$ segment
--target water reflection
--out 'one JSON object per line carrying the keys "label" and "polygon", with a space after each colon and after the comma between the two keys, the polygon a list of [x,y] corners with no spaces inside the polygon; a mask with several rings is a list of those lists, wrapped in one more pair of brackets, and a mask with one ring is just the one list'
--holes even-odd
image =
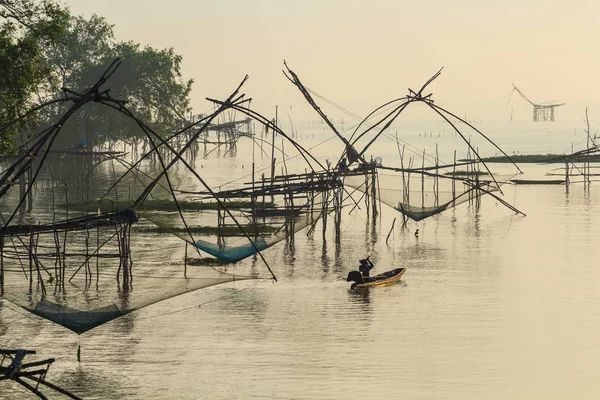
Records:
{"label": "water reflection", "polygon": [[586,207],[587,208],[591,206],[591,195],[590,186],[589,184],[585,186],[584,185],[583,196],[583,202]]}
{"label": "water reflection", "polygon": [[[128,394],[133,395],[139,392],[140,387],[130,380],[124,377],[128,375],[122,368],[122,363],[116,362],[112,364],[112,373],[108,375],[107,371],[102,371],[109,365],[103,366],[100,370],[100,365],[87,361],[83,357],[83,362],[78,364],[75,369],[63,371],[54,379],[51,374],[49,381],[61,387],[68,388],[69,391],[85,399],[95,399],[122,398]],[[122,355],[127,358],[127,353]],[[48,389],[47,394],[52,393]]]}
{"label": "water reflection", "polygon": [[[560,188],[521,188],[520,205],[532,215],[519,219],[487,203],[478,208],[467,204],[417,224],[423,233],[415,239],[413,222],[385,244],[389,226],[372,220],[357,220],[342,232],[341,241],[298,234],[293,241],[274,246],[264,253],[285,278],[272,285],[220,286],[178,297],[113,321],[81,335],[82,364],[75,364],[75,335],[36,316],[14,314],[0,303],[0,336],[3,344],[33,344],[68,361],[58,365],[51,380],[87,398],[316,398],[427,398],[431,397],[472,398],[486,392],[491,399],[565,397],[577,386],[581,398],[593,396],[600,389],[595,372],[600,346],[597,333],[600,323],[598,302],[592,301],[600,281],[592,262],[600,256],[593,240],[599,235],[598,191],[573,186],[570,193]],[[349,271],[355,269],[359,259],[371,254],[379,272],[401,265],[408,269],[403,281],[389,287],[354,291],[344,279]],[[166,238],[155,236],[138,245],[160,248],[159,254],[143,253],[146,262],[161,266],[178,253],[167,246],[159,247]],[[264,276],[265,268],[256,255],[231,267],[237,273]],[[111,286],[123,308],[132,305],[143,285],[139,280],[130,291]],[[399,371],[403,385],[381,379],[381,371]],[[369,358],[348,350],[369,344]],[[382,222],[399,215],[382,210]],[[82,300],[88,305],[95,301],[92,291]],[[348,390],[348,382],[359,379],[361,385]],[[198,304],[204,304],[184,312],[176,311]],[[577,377],[571,374],[574,365],[578,367]],[[403,346],[390,346],[402,338]],[[143,319],[144,312],[150,313],[154,318]]]}
{"label": "water reflection", "polygon": [[[367,305],[371,304],[371,296],[370,291],[371,289],[367,287],[367,288],[352,289],[348,289],[349,296],[351,303],[355,303]],[[367,312],[367,313],[371,311],[369,307],[365,307],[360,311]]]}
{"label": "water reflection", "polygon": [[289,268],[293,269],[296,258],[295,255],[295,242],[293,232],[292,235],[288,237],[286,237],[284,247],[284,260],[289,266]]}
{"label": "water reflection", "polygon": [[341,240],[336,240],[335,243],[334,263],[334,267],[332,271],[334,273],[338,276],[341,276],[344,271],[345,267],[342,257],[342,249]]}
{"label": "water reflection", "polygon": [[8,326],[11,321],[8,317],[7,319],[8,313],[9,315],[8,310],[6,312],[5,309],[4,300],[0,299],[0,338],[4,336],[8,331]]}
{"label": "water reflection", "polygon": [[330,259],[328,255],[328,251],[327,240],[325,236],[324,236],[322,241],[321,252],[321,257],[320,257],[323,275],[324,276],[326,276],[329,272],[330,268],[329,263],[330,265]]}

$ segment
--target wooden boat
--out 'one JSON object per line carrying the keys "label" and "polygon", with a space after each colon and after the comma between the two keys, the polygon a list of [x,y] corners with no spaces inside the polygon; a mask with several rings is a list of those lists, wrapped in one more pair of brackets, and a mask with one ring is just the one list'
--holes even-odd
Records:
{"label": "wooden boat", "polygon": [[399,281],[401,277],[405,271],[405,268],[398,268],[393,270],[382,273],[381,274],[369,277],[365,277],[358,271],[350,271],[347,278],[347,282],[353,281],[354,282],[351,286],[351,289],[356,289],[374,287],[385,286]]}
{"label": "wooden boat", "polygon": [[512,179],[511,182],[515,184],[528,184],[541,185],[539,184],[548,185],[556,185],[565,184],[566,180],[528,180],[516,179]]}

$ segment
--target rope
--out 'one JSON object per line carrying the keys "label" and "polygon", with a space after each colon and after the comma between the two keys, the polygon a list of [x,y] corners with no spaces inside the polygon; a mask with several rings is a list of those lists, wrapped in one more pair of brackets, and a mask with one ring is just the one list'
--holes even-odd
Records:
{"label": "rope", "polygon": [[25,316],[31,316],[31,314],[29,313],[19,311],[11,307],[8,307],[8,303],[9,304],[6,300],[2,299],[0,299],[0,304],[2,304],[2,306],[7,308],[9,310],[14,312],[15,313]]}
{"label": "rope", "polygon": [[[506,232],[501,236],[502,240],[508,233],[512,225],[512,222],[514,217],[516,213],[512,213],[511,216],[509,223],[509,225],[507,228]],[[515,187],[513,202],[514,205],[516,202],[517,189]]]}
{"label": "rope", "polygon": [[237,290],[232,293],[227,294],[208,301],[206,302],[176,310],[159,314],[143,317],[136,318],[136,320],[143,320],[161,317],[174,314],[188,310],[196,308],[200,308],[204,305],[210,304],[231,296],[238,294],[249,289],[253,289],[260,284],[263,283],[261,279],[257,282],[249,287]]}
{"label": "rope", "polygon": [[[351,112],[342,107],[330,100],[308,88],[307,90],[339,110],[345,113],[349,116],[354,118],[359,121],[362,121],[363,119]],[[415,146],[403,140],[399,139],[399,141],[406,145],[411,152],[418,156],[422,156],[422,151]],[[371,116],[372,119],[386,112],[395,106],[390,104],[387,108],[383,108],[378,112]],[[382,134],[392,141],[396,142],[396,138],[392,136],[392,134],[384,131]],[[435,161],[435,157],[425,152],[426,158],[430,161]],[[373,125],[366,121],[363,123],[369,127]],[[346,132],[358,125],[355,125],[347,130],[343,132]]]}

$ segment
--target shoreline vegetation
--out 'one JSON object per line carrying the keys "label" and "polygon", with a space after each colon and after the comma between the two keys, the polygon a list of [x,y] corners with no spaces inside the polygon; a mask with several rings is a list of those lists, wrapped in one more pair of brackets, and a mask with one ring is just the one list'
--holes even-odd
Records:
{"label": "shoreline vegetation", "polygon": [[[104,210],[115,210],[119,208],[130,208],[132,204],[129,201],[117,202],[113,200],[106,199],[101,201],[94,200],[86,201],[82,204],[74,204],[69,206],[75,208],[81,207],[85,212],[95,212],[99,209]],[[178,211],[175,202],[169,199],[148,199],[134,209],[140,211],[161,211],[174,212]],[[200,201],[178,200],[178,205],[182,211],[218,210],[219,205],[218,201]],[[252,208],[252,201],[224,201],[225,206],[230,209]],[[266,208],[275,208],[276,204],[270,201],[264,203],[256,201],[254,207]],[[63,209],[67,207],[67,204],[62,204]]]}
{"label": "shoreline vegetation", "polygon": [[[189,226],[189,232],[193,234],[203,234],[229,236],[239,236],[244,234],[239,226],[228,226],[220,227],[208,226]],[[253,235],[274,233],[278,231],[280,227],[264,224],[245,224],[247,225],[242,225],[244,232],[249,235]],[[186,234],[188,230],[182,227],[158,226],[154,227],[135,228],[137,232],[154,233]]]}
{"label": "shoreline vegetation", "polygon": [[200,266],[221,267],[225,267],[225,270],[229,266],[231,266],[231,263],[226,261],[220,260],[221,259],[205,256],[201,258],[196,258],[190,257],[185,260],[186,265],[191,266]]}
{"label": "shoreline vegetation", "polygon": [[[572,162],[600,162],[600,156],[571,156],[563,154],[524,154],[522,155],[513,155],[509,157],[516,163],[563,163],[567,161]],[[485,157],[480,160],[484,162],[495,163],[511,163],[511,160],[503,156],[496,156],[492,157]],[[462,161],[467,161],[469,160],[463,159]]]}
{"label": "shoreline vegetation", "polygon": [[489,175],[487,172],[483,171],[472,171],[456,170],[458,171],[444,173],[444,175],[449,176],[480,176]]}

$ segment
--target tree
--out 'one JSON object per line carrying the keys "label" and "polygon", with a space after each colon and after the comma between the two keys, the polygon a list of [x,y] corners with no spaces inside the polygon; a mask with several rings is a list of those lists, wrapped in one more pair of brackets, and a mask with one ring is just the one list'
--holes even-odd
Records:
{"label": "tree", "polygon": [[[128,101],[127,107],[145,122],[159,132],[165,135],[182,126],[190,110],[189,102],[192,80],[184,81],[181,74],[182,57],[176,54],[172,48],[159,50],[132,42],[117,42],[114,37],[113,28],[103,17],[92,15],[89,19],[79,16],[72,16],[67,8],[62,8],[52,0],[0,0],[0,16],[3,20],[0,29],[0,125],[22,114],[34,104],[50,98],[58,99],[63,96],[62,87],[80,91],[94,84],[108,65],[117,57],[121,59],[122,64],[106,85],[113,98]],[[56,143],[60,146],[73,146],[85,141],[89,144],[100,143],[107,139],[127,139],[143,134],[137,125],[117,111],[96,103],[86,105],[68,121]],[[0,134],[0,152],[14,147],[15,132],[24,130],[34,122],[41,121],[28,119],[29,125],[19,124],[10,133]],[[53,104],[40,118],[51,122],[64,112],[68,104]]]}
{"label": "tree", "polygon": [[[59,71],[64,86],[74,90],[81,90],[94,84],[107,67],[115,58],[119,58],[123,63],[106,84],[113,98],[127,101],[127,108],[158,132],[166,135],[181,127],[190,111],[189,102],[192,80],[184,81],[181,74],[182,57],[176,54],[173,49],[158,50],[132,42],[115,42],[112,27],[105,19],[94,14],[89,20],[79,17],[70,17],[69,26],[55,46],[49,53],[49,58]],[[115,110],[94,102],[85,106],[80,113],[73,117],[65,129],[72,132],[60,143],[65,146],[75,145],[84,141],[90,144],[102,142],[108,139],[130,139],[144,134],[135,122]]]}
{"label": "tree", "polygon": [[[0,0],[0,127],[22,115],[36,102],[42,98],[42,94],[53,92],[56,88],[56,76],[53,72],[53,68],[47,61],[45,54],[46,50],[56,42],[66,27],[67,21],[67,14],[52,2],[46,1],[35,3],[31,0]],[[9,153],[15,150],[15,139],[21,132],[29,130],[37,121],[37,115],[33,115],[29,118],[22,120],[11,128],[0,133],[0,152]]]}

